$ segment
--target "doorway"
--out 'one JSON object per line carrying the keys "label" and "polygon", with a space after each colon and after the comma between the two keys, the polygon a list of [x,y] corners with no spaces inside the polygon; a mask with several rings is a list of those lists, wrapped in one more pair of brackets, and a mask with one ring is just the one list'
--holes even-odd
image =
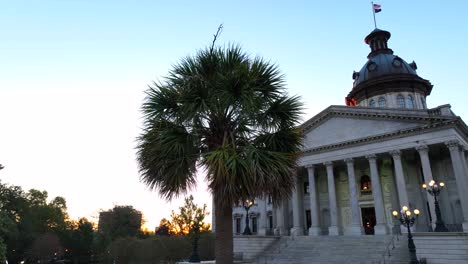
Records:
{"label": "doorway", "polygon": [[376,225],[375,208],[373,207],[369,207],[365,208],[361,208],[362,223],[363,223],[364,230],[366,235],[373,235],[374,233],[374,226]]}

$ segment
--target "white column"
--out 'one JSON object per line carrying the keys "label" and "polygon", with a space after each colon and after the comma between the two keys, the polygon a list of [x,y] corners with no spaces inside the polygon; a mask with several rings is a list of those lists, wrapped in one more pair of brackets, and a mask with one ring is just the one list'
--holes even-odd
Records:
{"label": "white column", "polygon": [[295,187],[293,191],[292,198],[293,223],[293,226],[290,231],[291,236],[303,236],[304,234],[304,228],[301,223],[302,218],[301,220],[302,214],[301,215],[300,197],[301,197],[299,192],[301,192],[302,182],[299,175],[296,172],[295,181]]}
{"label": "white column", "polygon": [[[428,154],[428,146],[424,145],[423,145],[416,147],[417,152],[418,150],[423,171],[424,181],[427,185],[433,178],[432,171]],[[434,197],[427,192],[426,191],[427,199],[432,220],[431,223],[433,229],[435,228],[436,218],[435,208],[434,201]]]}
{"label": "white column", "polygon": [[374,205],[376,216],[376,225],[374,229],[376,234],[388,234],[386,222],[385,212],[382,193],[381,189],[380,178],[378,171],[377,164],[376,155],[370,155],[366,157],[368,159],[370,167],[371,177],[372,192],[374,201]]}
{"label": "white column", "polygon": [[407,195],[405,178],[404,175],[401,159],[401,151],[399,150],[393,150],[395,151],[390,151],[390,153],[393,159],[394,163],[395,177],[397,188],[400,206],[398,207],[400,208],[403,206],[409,206],[408,195]]}
{"label": "white column", "polygon": [[287,235],[287,231],[285,227],[285,213],[286,215],[285,208],[285,203],[283,200],[275,209],[276,218],[276,222],[275,235],[283,236]]}
{"label": "white column", "polygon": [[360,217],[358,199],[357,192],[355,175],[354,166],[354,162],[352,158],[350,158],[343,160],[346,162],[348,175],[350,200],[351,218],[351,225],[345,229],[345,234],[350,235],[363,235],[363,229],[360,223]]}
{"label": "white column", "polygon": [[337,209],[336,192],[334,180],[333,166],[333,162],[325,162],[326,167],[327,171],[328,187],[329,200],[330,220],[331,221],[329,229],[329,234],[330,236],[334,236],[339,235],[339,230],[337,222]]}
{"label": "white column", "polygon": [[461,156],[459,142],[455,140],[453,141],[446,142],[446,144],[449,149],[452,162],[453,169],[455,176],[457,184],[457,188],[460,200],[460,204],[462,209],[463,217],[463,224],[462,222],[464,232],[468,232],[468,196],[467,192],[468,188],[467,183],[468,179],[465,179],[466,175],[463,171],[464,167],[462,163],[463,162]]}
{"label": "white column", "polygon": [[267,209],[268,197],[264,197],[266,198],[264,199],[259,202],[260,216],[258,220],[259,222],[259,228],[257,234],[261,236],[265,236],[267,233],[267,221],[268,223]]}
{"label": "white column", "polygon": [[312,165],[307,167],[309,183],[310,203],[311,222],[311,226],[309,229],[309,236],[317,236],[321,234],[319,219],[319,214],[318,195],[316,190],[316,186],[315,167]]}

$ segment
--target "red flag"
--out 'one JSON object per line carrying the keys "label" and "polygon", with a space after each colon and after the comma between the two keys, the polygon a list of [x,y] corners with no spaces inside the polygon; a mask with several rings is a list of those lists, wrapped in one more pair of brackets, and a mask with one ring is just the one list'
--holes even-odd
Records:
{"label": "red flag", "polygon": [[381,5],[377,4],[373,4],[373,9],[375,13],[381,12]]}

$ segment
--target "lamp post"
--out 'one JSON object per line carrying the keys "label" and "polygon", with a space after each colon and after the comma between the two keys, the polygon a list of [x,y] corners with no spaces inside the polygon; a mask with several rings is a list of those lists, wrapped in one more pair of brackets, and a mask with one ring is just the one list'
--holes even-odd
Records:
{"label": "lamp post", "polygon": [[402,225],[406,226],[408,233],[408,247],[410,255],[410,264],[419,264],[419,262],[416,255],[416,249],[412,236],[410,227],[413,225],[420,213],[418,209],[414,209],[413,214],[414,212],[414,216],[412,216],[412,213],[407,206],[403,206],[402,209],[399,214],[397,211],[393,211],[392,214],[395,218],[399,220]]}
{"label": "lamp post", "polygon": [[248,214],[249,210],[254,203],[252,200],[246,200],[244,203],[244,207],[246,211],[246,225],[244,230],[243,235],[252,235],[252,234],[249,227],[249,221]]}
{"label": "lamp post", "polygon": [[428,187],[425,183],[422,186],[428,193],[434,197],[434,201],[436,217],[436,223],[435,232],[448,232],[448,228],[445,225],[442,218],[438,200],[437,198],[439,195],[441,191],[445,186],[444,182],[442,182],[438,183],[433,180],[431,180]]}

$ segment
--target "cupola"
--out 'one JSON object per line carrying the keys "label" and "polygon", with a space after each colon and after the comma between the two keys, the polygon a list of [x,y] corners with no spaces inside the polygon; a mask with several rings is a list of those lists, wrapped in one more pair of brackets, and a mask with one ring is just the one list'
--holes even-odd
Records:
{"label": "cupola", "polygon": [[408,108],[426,109],[426,97],[431,94],[432,86],[430,82],[418,76],[416,72],[417,67],[415,62],[408,63],[398,56],[394,55],[393,50],[388,47],[388,41],[391,35],[390,32],[379,29],[375,29],[363,40],[368,44],[371,50],[367,57],[367,61],[359,72],[353,72],[352,78],[354,79],[353,88],[349,94],[346,101],[348,105],[354,105],[372,107]]}

